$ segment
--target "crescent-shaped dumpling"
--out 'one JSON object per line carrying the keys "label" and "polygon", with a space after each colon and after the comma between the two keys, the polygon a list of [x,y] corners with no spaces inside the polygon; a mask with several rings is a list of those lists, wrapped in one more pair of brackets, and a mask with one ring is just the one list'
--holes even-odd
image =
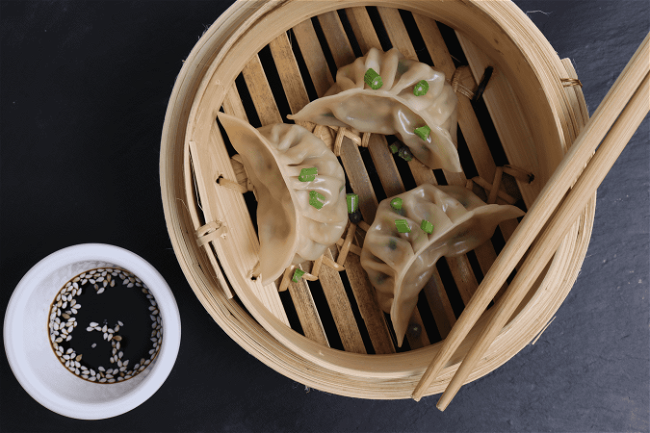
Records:
{"label": "crescent-shaped dumpling", "polygon": [[[219,118],[233,146],[240,155],[258,201],[257,216],[260,247],[259,255],[261,275],[263,284],[275,281],[290,265],[318,259],[326,249],[340,238],[348,221],[345,186],[345,174],[335,155],[321,140],[300,125],[280,124],[269,125],[256,129],[238,118],[220,113]],[[314,180],[304,181],[299,180],[302,169],[318,169]]]}
{"label": "crescent-shaped dumpling", "polygon": [[[457,111],[457,98],[452,88],[445,80],[444,74],[421,62],[405,59],[396,48],[386,52],[373,48],[364,56],[338,70],[335,83],[324,96],[313,101],[296,114],[287,117],[294,120],[309,121],[326,126],[350,127],[359,131],[387,135],[395,135],[408,146],[415,157],[432,169],[440,168],[453,172],[462,172],[456,145]],[[374,89],[365,80],[366,72],[370,69],[380,75],[382,82],[381,87]],[[419,96],[414,95],[414,88],[424,81],[429,90]],[[425,138],[414,131],[424,127],[430,128]]]}
{"label": "crescent-shaped dumpling", "polygon": [[[457,186],[436,186],[425,184],[412,190],[384,200],[380,203],[373,223],[366,236],[361,255],[361,264],[368,274],[371,284],[376,288],[379,304],[384,311],[390,313],[398,343],[401,347],[412,311],[417,303],[419,292],[431,277],[438,259],[443,256],[451,257],[463,254],[479,246],[491,238],[497,225],[502,221],[522,216],[524,212],[516,207],[508,205],[487,204],[467,189]],[[402,200],[395,204],[394,199]],[[423,220],[432,225],[423,224]]]}

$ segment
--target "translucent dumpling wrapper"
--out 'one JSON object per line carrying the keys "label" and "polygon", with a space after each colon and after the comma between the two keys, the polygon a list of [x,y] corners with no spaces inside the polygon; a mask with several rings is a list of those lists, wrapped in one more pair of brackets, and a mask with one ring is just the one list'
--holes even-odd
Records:
{"label": "translucent dumpling wrapper", "polygon": [[[432,169],[440,168],[453,172],[462,171],[456,146],[457,110],[457,98],[452,88],[445,80],[445,74],[421,62],[405,59],[396,48],[386,52],[373,48],[364,56],[338,70],[335,83],[324,96],[313,101],[296,114],[288,117],[295,120],[310,121],[322,125],[353,128],[359,131],[387,135],[396,135],[411,151],[416,158]],[[365,82],[366,72],[370,69],[380,75],[382,83],[380,88],[375,89]],[[426,127],[430,128],[425,139],[415,133],[415,129]],[[416,97],[414,90],[416,86],[426,86],[427,92]]]}
{"label": "translucent dumpling wrapper", "polygon": [[[326,249],[340,238],[348,221],[344,172],[338,160],[324,142],[299,125],[281,124],[269,125],[256,129],[238,118],[220,113],[219,118],[233,146],[241,156],[248,177],[258,202],[257,213],[258,233],[260,244],[259,259],[263,285],[275,281],[290,265],[318,259]],[[302,169],[318,170],[312,180],[300,181]]]}
{"label": "translucent dumpling wrapper", "polygon": [[[379,306],[390,315],[398,341],[401,346],[420,291],[432,276],[437,260],[443,256],[451,257],[463,254],[479,246],[491,238],[499,222],[523,216],[524,212],[516,207],[508,205],[487,204],[466,188],[455,186],[436,186],[425,184],[412,190],[385,200],[380,203],[373,223],[367,233],[361,255],[361,265],[368,274],[370,282],[376,289]],[[401,208],[397,210],[390,204],[396,198],[401,199]]]}

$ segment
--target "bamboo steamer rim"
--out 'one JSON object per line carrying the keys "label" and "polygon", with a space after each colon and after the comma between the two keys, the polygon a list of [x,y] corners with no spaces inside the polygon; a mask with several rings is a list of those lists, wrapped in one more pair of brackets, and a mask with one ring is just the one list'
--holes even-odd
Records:
{"label": "bamboo steamer rim", "polygon": [[[238,48],[253,26],[281,10],[286,26],[275,30],[277,34],[295,25],[294,21],[304,19],[306,2],[284,1],[280,2],[237,2],[230,7],[201,38],[187,58],[175,84],[167,111],[163,130],[160,166],[164,211],[172,244],[189,283],[202,304],[224,331],[247,351],[278,372],[310,387],[337,394],[357,397],[387,399],[408,398],[439,344],[401,354],[369,356],[337,351],[310,341],[289,329],[272,335],[269,330],[279,329],[276,323],[254,313],[264,306],[253,303],[247,306],[263,326],[236,303],[228,301],[209,275],[199,267],[201,252],[195,241],[191,227],[187,228],[189,217],[183,198],[189,186],[182,183],[187,165],[187,143],[192,138],[200,137],[203,122],[213,121],[229,84],[240,71],[232,65],[223,72],[224,58]],[[547,101],[546,112],[534,114],[555,127],[555,136],[548,138],[563,149],[576,137],[579,124],[561,83],[562,64],[546,40],[528,18],[511,2],[456,1],[451,3],[427,2],[397,3],[398,7],[429,16],[456,28],[465,29],[458,21],[463,14],[479,15],[491,25],[486,35],[472,28],[469,35],[484,41],[496,34],[497,45],[510,40],[509,50],[518,49],[520,54],[511,68],[530,68],[540,87],[533,92],[542,93]],[[593,199],[580,221],[574,226],[559,249],[541,286],[502,332],[468,380],[475,380],[506,362],[537,335],[557,310],[575,281],[586,252],[593,222],[595,203]],[[460,359],[453,359],[425,394],[434,394],[442,391],[456,370]],[[334,2],[311,2],[309,16],[335,9],[342,4]],[[345,7],[372,5],[395,6],[394,1],[346,2]],[[301,12],[291,19],[285,8],[296,6]],[[446,6],[456,13],[445,17],[439,13]],[[547,164],[554,167],[561,155],[552,155]],[[357,362],[371,365],[367,371],[354,367]],[[486,48],[498,57],[498,52],[488,43]],[[205,94],[211,95],[212,103],[205,103]],[[261,49],[274,35],[259,43]],[[512,86],[521,90],[522,84],[517,82]],[[476,330],[488,317],[483,317]]]}

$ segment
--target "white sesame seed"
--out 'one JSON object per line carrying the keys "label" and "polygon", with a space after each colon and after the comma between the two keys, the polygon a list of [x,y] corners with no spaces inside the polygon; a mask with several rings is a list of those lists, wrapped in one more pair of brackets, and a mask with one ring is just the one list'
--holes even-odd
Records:
{"label": "white sesame seed", "polygon": [[95,348],[97,345],[97,343],[93,343],[91,346],[91,348]]}
{"label": "white sesame seed", "polygon": [[122,323],[119,319],[117,322],[119,326],[124,326],[123,321]]}
{"label": "white sesame seed", "polygon": [[70,334],[66,339],[66,341],[70,341],[72,338],[72,337]]}
{"label": "white sesame seed", "polygon": [[102,294],[105,290],[103,287],[101,288],[97,291],[97,294]]}
{"label": "white sesame seed", "polygon": [[99,366],[98,369],[100,372],[104,372],[105,370],[106,369],[102,366]]}
{"label": "white sesame seed", "polygon": [[101,383],[103,383],[107,382],[107,379],[106,378],[102,378],[98,381]]}

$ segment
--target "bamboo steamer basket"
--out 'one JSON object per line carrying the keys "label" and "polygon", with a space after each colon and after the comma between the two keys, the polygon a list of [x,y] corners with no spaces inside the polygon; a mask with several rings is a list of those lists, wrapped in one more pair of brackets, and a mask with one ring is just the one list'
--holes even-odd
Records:
{"label": "bamboo steamer basket", "polygon": [[[248,352],[273,369],[309,387],[340,395],[376,399],[407,399],[501,247],[516,227],[517,221],[503,222],[493,240],[462,257],[440,260],[438,270],[421,295],[404,348],[396,348],[389,318],[378,309],[373,291],[354,251],[363,242],[363,230],[357,229],[342,272],[321,265],[318,282],[290,283],[287,291],[278,293],[280,281],[263,287],[256,274],[258,242],[256,235],[254,206],[247,195],[225,186],[243,181],[224,134],[215,118],[220,110],[247,120],[256,127],[281,121],[330,88],[336,68],[349,63],[369,49],[396,47],[408,58],[422,58],[447,74],[459,96],[459,147],[465,173],[458,175],[429,170],[415,160],[407,164],[392,158],[384,137],[373,135],[360,147],[342,131],[329,136],[339,138],[337,151],[353,191],[360,195],[364,220],[371,224],[378,197],[390,196],[425,182],[463,184],[489,201],[530,206],[589,116],[577,78],[569,60],[560,60],[548,42],[522,11],[509,1],[423,1],[401,2],[383,0],[338,2],[284,1],[235,2],[202,36],[186,60],[172,91],[163,129],[160,165],[163,205],[170,238],[183,272],[198,299],[221,328]],[[596,206],[594,196],[545,270],[467,381],[473,381],[502,365],[543,331],[574,284],[587,250]],[[488,309],[426,394],[442,393],[490,314]],[[494,70],[478,103],[470,102],[489,65]],[[336,261],[342,249],[340,244],[329,249],[326,257]]]}

